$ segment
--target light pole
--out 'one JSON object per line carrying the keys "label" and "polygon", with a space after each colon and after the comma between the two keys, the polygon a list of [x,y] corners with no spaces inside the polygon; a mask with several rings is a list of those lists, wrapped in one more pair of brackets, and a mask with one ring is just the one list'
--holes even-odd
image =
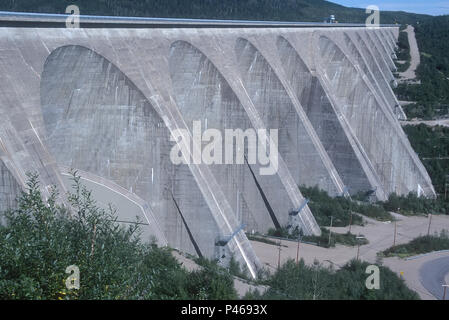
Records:
{"label": "light pole", "polygon": [[429,214],[429,220],[428,231],[427,235],[429,236],[430,234],[430,230],[432,218],[432,214]]}
{"label": "light pole", "polygon": [[299,249],[301,238],[301,234],[299,234],[298,237],[297,247],[296,258],[296,263],[298,266],[299,262]]}
{"label": "light pole", "polygon": [[449,183],[449,175],[446,175],[445,180],[445,201],[447,198],[447,194]]}
{"label": "light pole", "polygon": [[351,233],[352,220],[352,216],[353,214],[352,210],[350,210],[350,214],[349,229],[349,233]]}
{"label": "light pole", "polygon": [[330,248],[331,240],[331,235],[332,231],[331,231],[333,220],[333,216],[331,216],[330,226],[329,231],[329,236],[328,245]]}
{"label": "light pole", "polygon": [[360,236],[360,235],[356,237],[357,241],[357,246],[358,244],[357,251],[357,255],[356,260],[359,260],[360,243],[360,239],[365,239],[365,237],[364,236]]}
{"label": "light pole", "polygon": [[393,248],[395,245],[396,241],[397,225],[397,220],[395,220],[394,223],[394,235]]}
{"label": "light pole", "polygon": [[449,285],[445,284],[443,285],[442,285],[444,289],[443,296],[442,300],[445,300],[446,294],[446,288],[449,287]]}
{"label": "light pole", "polygon": [[280,265],[281,251],[281,241],[279,240],[278,246],[279,244],[278,249],[279,253],[278,254],[278,270],[280,269]]}

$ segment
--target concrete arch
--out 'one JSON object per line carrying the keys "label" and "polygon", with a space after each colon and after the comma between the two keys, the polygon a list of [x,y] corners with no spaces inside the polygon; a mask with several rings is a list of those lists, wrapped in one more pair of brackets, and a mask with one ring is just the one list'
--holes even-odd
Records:
{"label": "concrete arch", "polygon": [[383,189],[386,195],[392,192],[400,194],[406,194],[411,191],[415,191],[419,188],[426,189],[427,195],[432,196],[427,174],[422,171],[422,165],[414,156],[406,137],[397,123],[388,111],[383,108],[373,97],[369,89],[351,62],[332,40],[325,36],[321,36],[319,40],[319,48],[322,59],[321,67],[325,78],[339,102],[339,107],[346,120],[350,125],[354,134],[367,157],[367,162],[371,164],[371,169],[379,179],[377,187]]}
{"label": "concrete arch", "polygon": [[[176,166],[169,160],[169,154],[173,144],[170,140],[170,133],[161,118],[152,105],[128,77],[109,61],[89,48],[76,45],[70,45],[57,48],[48,57],[42,74],[41,91],[41,104],[44,121],[47,131],[46,143],[60,165],[79,169],[111,181],[146,201],[153,210],[156,216],[151,225],[155,229],[159,225],[171,246],[193,254],[198,253],[186,227],[191,228],[203,256],[214,257],[215,252],[214,243],[219,232],[216,224],[187,166]],[[192,221],[204,221],[209,227],[206,231]],[[180,215],[184,216],[189,226],[181,221],[185,220]],[[188,205],[193,201],[196,206]]]}
{"label": "concrete arch", "polygon": [[[219,129],[224,140],[225,130],[233,130],[240,129],[244,131],[252,128],[252,124],[238,98],[221,73],[202,51],[187,41],[174,41],[170,47],[170,53],[168,58],[170,74],[176,104],[191,132],[193,121],[200,121],[203,129]],[[277,216],[273,217],[274,209],[268,204],[264,204],[265,193],[270,190],[258,190],[256,169],[252,173],[249,164],[225,164],[223,152],[222,164],[212,164],[208,166],[223,190],[240,223],[246,223],[246,230],[253,230],[264,233],[269,229],[277,226]],[[236,144],[234,140],[231,145],[223,144],[223,148],[231,148],[235,150]],[[248,145],[245,144],[245,153],[248,159]]]}
{"label": "concrete arch", "polygon": [[384,32],[390,40],[390,44],[391,43],[393,49],[396,50],[397,48],[397,43],[396,38],[392,30],[390,29],[385,29]]}
{"label": "concrete arch", "polygon": [[391,70],[395,70],[396,68],[391,55],[392,52],[386,48],[386,43],[380,38],[379,33],[377,30],[372,30],[371,34],[375,41],[377,46],[383,53],[382,57],[384,58],[390,69]]}
{"label": "concrete arch", "polygon": [[389,66],[383,57],[382,53],[381,53],[379,48],[377,47],[368,30],[367,31],[363,33],[363,38],[366,42],[367,46],[371,51],[373,56],[377,62],[382,71],[383,74],[388,81],[390,81],[394,79],[394,78]]}
{"label": "concrete arch", "polygon": [[362,53],[366,58],[369,64],[369,67],[373,73],[374,78],[378,81],[379,86],[382,92],[386,98],[390,107],[393,107],[398,104],[397,100],[392,90],[388,80],[383,73],[382,70],[377,61],[374,57],[371,51],[368,47],[366,43],[362,38],[359,33],[355,32],[356,41],[361,49]]}
{"label": "concrete arch", "polygon": [[[277,174],[271,175],[259,175],[257,178],[261,189],[263,189],[267,199],[274,211],[281,225],[290,225],[294,227],[298,226],[302,228],[305,234],[311,234],[320,235],[320,230],[308,206],[303,207],[300,215],[292,216],[288,214],[291,210],[301,207],[305,200],[281,156],[278,156],[278,169]],[[250,120],[253,128],[257,130],[266,130],[266,127],[249,96],[241,78],[234,55],[228,52],[234,52],[235,39],[230,38],[220,44],[210,43],[206,43],[198,39],[192,39],[192,43],[203,52],[207,52],[207,57],[217,68],[238,98]],[[230,212],[233,210],[229,207],[225,212]],[[257,166],[252,170],[256,173]]]}
{"label": "concrete arch", "polygon": [[370,184],[344,131],[329,99],[318,78],[312,75],[308,68],[291,43],[285,37],[279,36],[277,42],[278,50],[286,76],[320,139],[326,151],[350,193],[356,193],[359,191],[366,191],[370,189]]}
{"label": "concrete arch", "polygon": [[[405,115],[396,98],[390,87],[379,72],[373,72],[368,63],[357,46],[352,40],[348,34],[344,33],[345,42],[347,47],[348,47],[350,56],[355,57],[356,61],[357,61],[359,66],[362,70],[367,76],[370,82],[374,87],[375,91],[379,94],[383,102],[394,115],[397,117],[405,118]],[[359,39],[359,44],[363,45],[360,37],[357,32],[356,35]],[[371,65],[376,68],[375,62],[371,60]],[[367,58],[369,56],[369,52],[365,52]],[[376,79],[375,75],[380,77]]]}
{"label": "concrete arch", "polygon": [[385,42],[387,48],[390,55],[390,56],[394,56],[394,50],[395,52],[392,39],[389,36],[385,31],[381,29],[379,32],[379,37],[381,40],[381,41]]}
{"label": "concrete arch", "polygon": [[274,69],[258,49],[249,41],[243,38],[237,38],[235,50],[241,76],[246,89],[264,123],[268,129],[277,129],[279,134],[278,149],[297,185],[318,186],[334,195],[338,192],[330,176],[326,164],[304,124],[298,114],[294,104]]}

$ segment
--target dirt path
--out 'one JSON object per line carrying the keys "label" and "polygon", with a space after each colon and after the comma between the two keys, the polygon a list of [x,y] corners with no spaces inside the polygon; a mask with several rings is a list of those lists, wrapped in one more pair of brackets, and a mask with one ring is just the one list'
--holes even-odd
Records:
{"label": "dirt path", "polygon": [[408,36],[408,40],[410,48],[410,53],[411,59],[409,68],[404,72],[399,74],[400,78],[400,81],[413,80],[417,77],[415,72],[420,62],[420,56],[418,47],[413,26],[408,25],[406,29],[404,30],[407,32]]}
{"label": "dirt path", "polygon": [[439,120],[429,120],[427,121],[423,120],[405,121],[400,121],[400,123],[402,126],[409,125],[415,125],[424,124],[428,126],[440,126],[449,127],[449,119],[441,119]]}

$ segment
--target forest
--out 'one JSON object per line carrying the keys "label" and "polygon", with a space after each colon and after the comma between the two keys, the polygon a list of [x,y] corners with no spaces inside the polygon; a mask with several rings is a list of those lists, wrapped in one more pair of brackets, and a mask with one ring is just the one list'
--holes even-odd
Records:
{"label": "forest", "polygon": [[[54,13],[64,13],[67,6],[72,4],[79,5],[81,14],[88,15],[130,16],[151,17],[193,18],[214,19],[272,20],[314,22],[321,22],[330,15],[334,14],[339,22],[358,23],[364,23],[367,16],[364,9],[348,8],[331,2],[320,0],[187,0],[101,0],[97,1],[87,0],[5,0],[0,2],[0,10],[7,11]],[[429,19],[429,16],[401,12],[381,11],[380,23],[412,23],[417,20]]]}
{"label": "forest", "polygon": [[421,61],[417,71],[417,76],[420,83],[401,83],[395,90],[399,100],[413,101],[415,103],[405,106],[404,110],[409,118],[421,118],[426,120],[449,115],[449,31],[449,16],[439,16],[413,23],[420,53]]}

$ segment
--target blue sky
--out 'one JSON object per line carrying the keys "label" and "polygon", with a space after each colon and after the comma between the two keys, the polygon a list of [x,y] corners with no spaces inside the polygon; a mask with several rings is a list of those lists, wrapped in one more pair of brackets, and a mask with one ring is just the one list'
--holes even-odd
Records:
{"label": "blue sky", "polygon": [[350,7],[354,7],[365,8],[369,5],[377,5],[381,10],[396,11],[402,11],[426,14],[435,15],[449,14],[449,0],[422,0],[418,1],[414,0],[374,0],[368,1],[364,0],[360,1],[352,0],[327,0],[329,1]]}

